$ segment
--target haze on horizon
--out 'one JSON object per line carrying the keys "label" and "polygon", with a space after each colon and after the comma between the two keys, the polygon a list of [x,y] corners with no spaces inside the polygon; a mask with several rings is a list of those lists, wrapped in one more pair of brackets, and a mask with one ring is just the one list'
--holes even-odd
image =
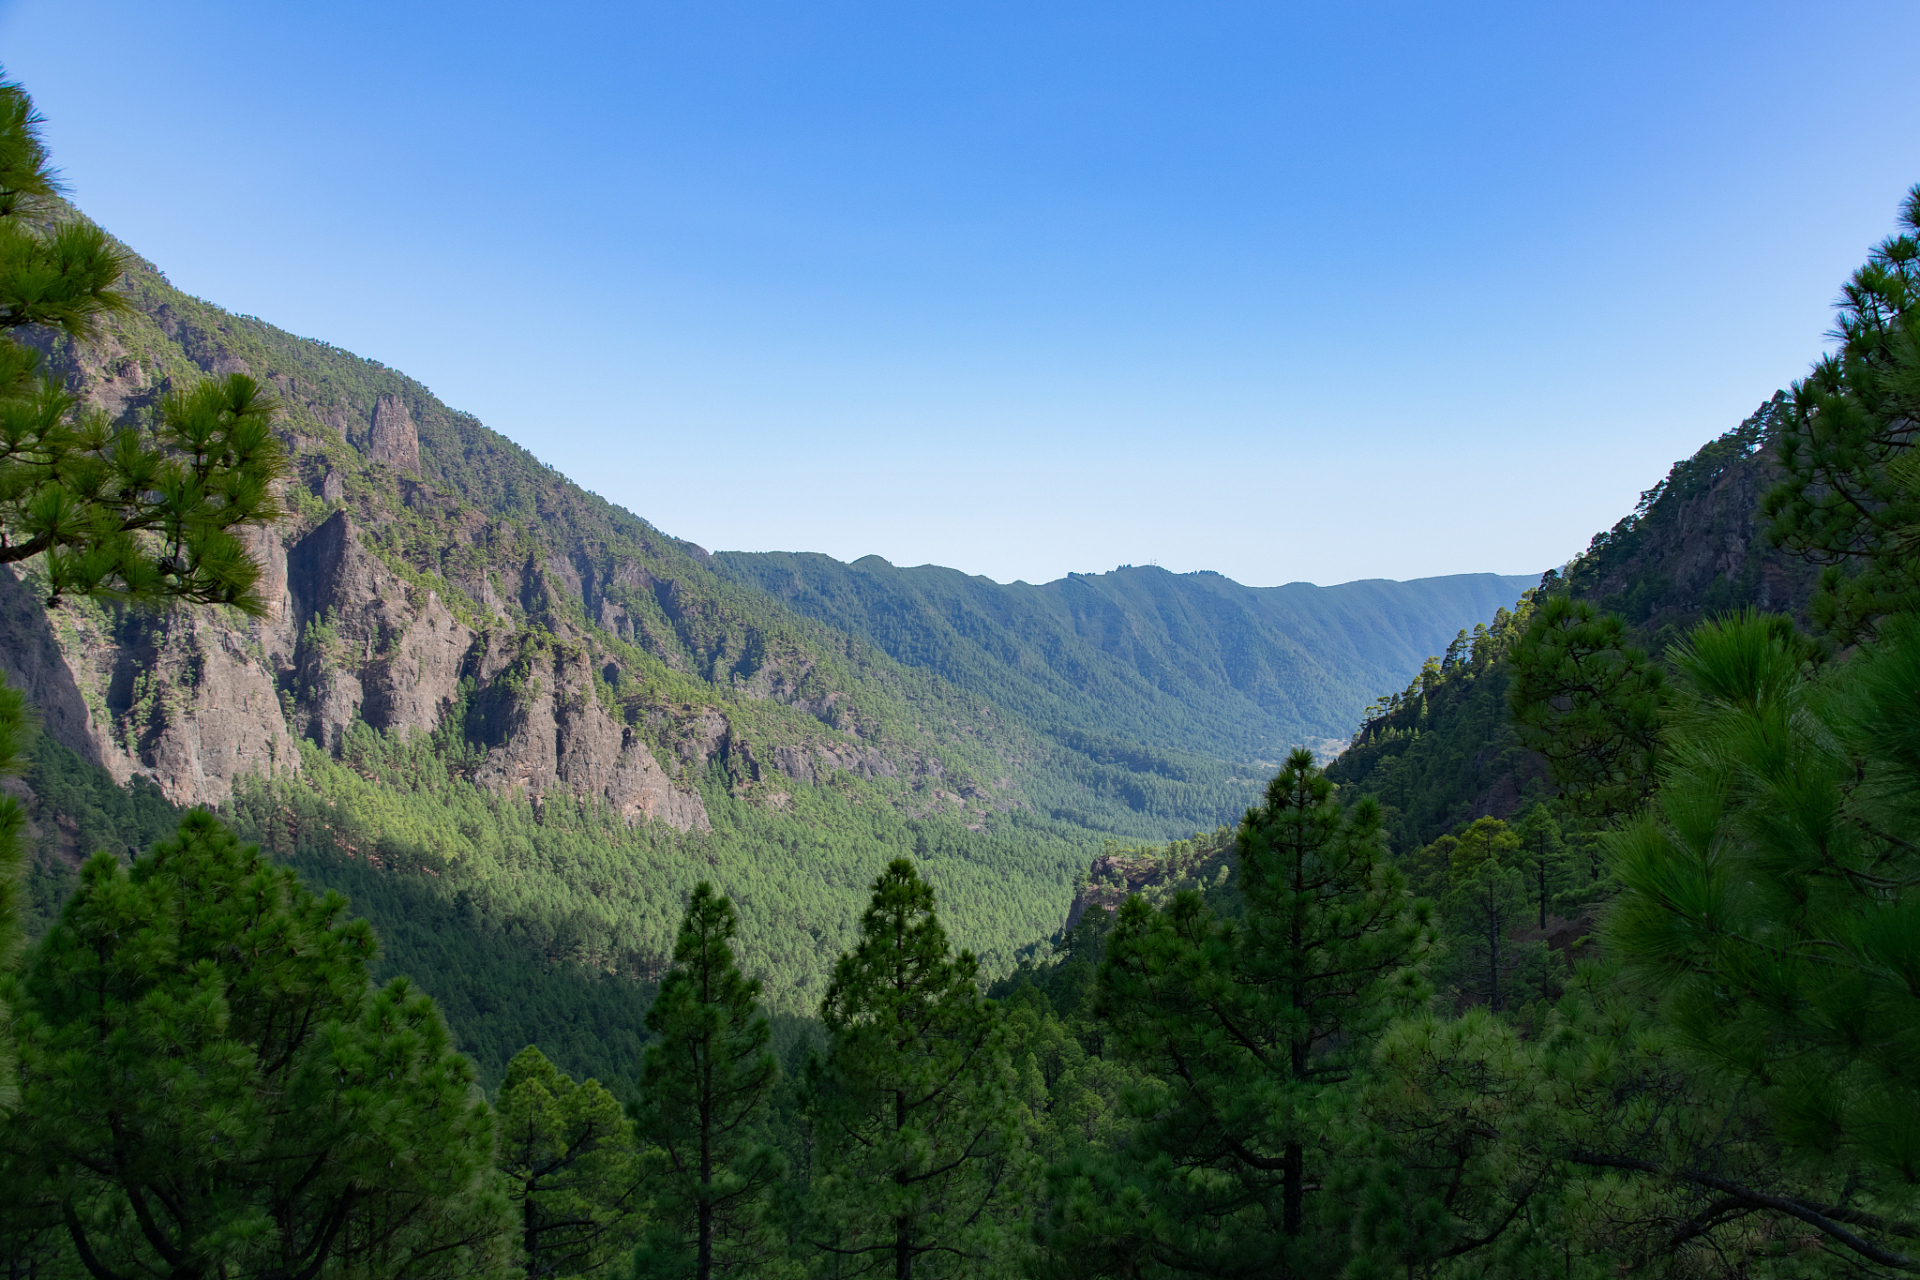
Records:
{"label": "haze on horizon", "polygon": [[1249,585],[1538,570],[1574,555],[1682,457],[1736,423],[1823,350],[1834,298],[1920,172],[1905,83],[1860,56],[1920,38],[1920,9],[1889,3],[1560,6],[1004,4],[575,4],[530,11],[500,4],[281,8],[216,1],[0,0],[0,62],[34,94],[76,203],[196,295],[400,368],[583,484],[676,535],[715,549],[806,550],[1037,582],[1126,563],[1216,570]]}

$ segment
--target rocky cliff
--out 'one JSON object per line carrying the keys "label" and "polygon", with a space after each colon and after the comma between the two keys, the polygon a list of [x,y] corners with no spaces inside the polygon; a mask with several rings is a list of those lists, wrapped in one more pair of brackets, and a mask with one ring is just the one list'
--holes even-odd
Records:
{"label": "rocky cliff", "polygon": [[1760,503],[1781,476],[1771,448],[1777,416],[1783,411],[1784,397],[1777,394],[1746,420],[1673,467],[1666,478],[1643,494],[1636,511],[1593,539],[1587,551],[1567,567],[1565,587],[1571,594],[1621,614],[1656,650],[1702,617],[1746,606],[1804,616],[1819,574],[1816,568],[1773,547],[1766,536]]}
{"label": "rocky cliff", "polygon": [[1007,807],[1024,743],[990,708],[962,723],[905,706],[927,692],[855,644],[715,576],[690,549],[583,492],[392,370],[182,296],[144,262],[124,282],[135,309],[88,344],[42,336],[46,364],[87,402],[133,430],[151,423],[165,393],[209,374],[243,372],[265,381],[281,399],[280,431],[292,457],[287,521],[255,537],[269,611],[255,620],[229,610],[182,610],[152,616],[81,600],[44,607],[32,564],[0,571],[0,674],[29,691],[54,739],[123,780],[144,775],[177,804],[223,804],[239,776],[301,769],[301,741],[333,754],[356,724],[394,736],[448,734],[485,754],[468,774],[477,786],[534,800],[560,793],[687,831],[710,825],[698,784],[713,774],[734,791],[760,790],[768,801],[839,774],[871,779],[938,779],[959,767],[939,741],[965,735],[994,755],[978,808]]}
{"label": "rocky cliff", "polygon": [[1187,840],[1171,842],[1163,847],[1146,846],[1127,848],[1110,847],[1093,860],[1070,905],[1064,927],[1070,933],[1091,908],[1113,913],[1130,897],[1145,896],[1154,906],[1162,905],[1183,889],[1205,892],[1225,887],[1236,869],[1235,828],[1223,826],[1210,833],[1200,833]]}

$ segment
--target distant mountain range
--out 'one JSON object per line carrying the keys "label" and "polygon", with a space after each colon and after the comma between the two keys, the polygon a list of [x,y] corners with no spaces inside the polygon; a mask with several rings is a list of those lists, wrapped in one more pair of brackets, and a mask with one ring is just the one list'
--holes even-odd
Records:
{"label": "distant mountain range", "polygon": [[797,611],[867,640],[907,666],[924,668],[1054,733],[1130,739],[1161,748],[1271,765],[1291,746],[1307,742],[1327,753],[1350,736],[1362,708],[1381,692],[1397,690],[1428,656],[1442,652],[1459,630],[1486,620],[1539,580],[1537,575],[1464,574],[1400,582],[1374,578],[1325,588],[1306,583],[1250,588],[1214,572],[1175,574],[1156,567],[1123,567],[1104,574],[1075,574],[1041,585],[999,583],[938,566],[899,568],[875,555],[847,564],[819,554],[721,552],[712,559],[723,575],[765,591]]}

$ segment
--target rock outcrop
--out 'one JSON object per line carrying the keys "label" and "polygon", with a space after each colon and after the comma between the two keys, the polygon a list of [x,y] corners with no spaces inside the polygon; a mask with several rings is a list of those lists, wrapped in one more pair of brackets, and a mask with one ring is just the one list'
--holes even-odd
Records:
{"label": "rock outcrop", "polygon": [[1221,827],[1212,833],[1198,835],[1191,840],[1173,842],[1163,848],[1112,850],[1093,859],[1086,880],[1076,892],[1064,926],[1068,932],[1077,927],[1089,909],[1096,908],[1112,914],[1131,897],[1144,894],[1157,906],[1182,889],[1204,889],[1224,883],[1237,862],[1233,828]]}
{"label": "rock outcrop", "polygon": [[432,589],[415,590],[364,547],[352,516],[339,510],[303,539],[288,557],[288,583],[300,636],[296,677],[307,719],[302,731],[329,749],[356,717],[376,728],[398,733],[434,731],[454,699],[474,633],[456,619]]}
{"label": "rock outcrop", "polygon": [[150,778],[175,804],[218,804],[229,798],[235,776],[299,768],[298,754],[282,711],[273,665],[275,649],[286,654],[285,625],[272,619],[244,620],[223,611],[179,611],[156,615],[115,615],[85,603],[65,602],[50,608],[10,568],[0,574],[0,673],[27,693],[42,716],[44,732],[124,782],[139,774]]}
{"label": "rock outcrop", "polygon": [[417,429],[405,404],[392,395],[382,395],[377,401],[372,415],[367,447],[367,456],[404,473],[418,472],[420,465],[419,443]]}
{"label": "rock outcrop", "polygon": [[1765,535],[1764,496],[1782,477],[1772,446],[1773,419],[1781,403],[1777,400],[1673,469],[1665,480],[1644,496],[1640,510],[1597,538],[1569,572],[1573,594],[1620,613],[1650,641],[1692,625],[1703,616],[1747,605],[1804,616],[1817,582],[1818,568],[1773,546]]}
{"label": "rock outcrop", "polygon": [[501,741],[490,748],[486,762],[476,771],[475,781],[489,789],[519,792],[535,798],[557,792],[600,802],[629,821],[645,818],[663,820],[681,829],[711,829],[699,795],[676,785],[632,727],[619,723],[597,699],[590,663],[584,654],[546,651],[515,664],[512,685],[497,696],[506,702],[496,720]]}

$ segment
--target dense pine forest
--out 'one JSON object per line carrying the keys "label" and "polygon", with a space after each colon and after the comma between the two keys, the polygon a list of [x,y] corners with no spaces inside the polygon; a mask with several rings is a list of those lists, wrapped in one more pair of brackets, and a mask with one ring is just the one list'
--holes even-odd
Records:
{"label": "dense pine forest", "polygon": [[[1843,292],[1837,350],[1673,471],[1575,559],[1478,613],[1398,691],[1343,703],[1465,598],[1491,605],[1488,582],[1429,584],[1425,604],[1368,583],[1316,614],[1306,596],[1132,570],[1038,589],[820,557],[711,556],[571,487],[391,371],[188,299],[61,200],[24,90],[0,91],[0,611],[8,642],[0,741],[0,1252],[10,1277],[1002,1277],[1845,1277],[1920,1272],[1920,573],[1920,463],[1920,187]],[[1350,704],[1350,739],[1331,761],[1316,731]]]}

